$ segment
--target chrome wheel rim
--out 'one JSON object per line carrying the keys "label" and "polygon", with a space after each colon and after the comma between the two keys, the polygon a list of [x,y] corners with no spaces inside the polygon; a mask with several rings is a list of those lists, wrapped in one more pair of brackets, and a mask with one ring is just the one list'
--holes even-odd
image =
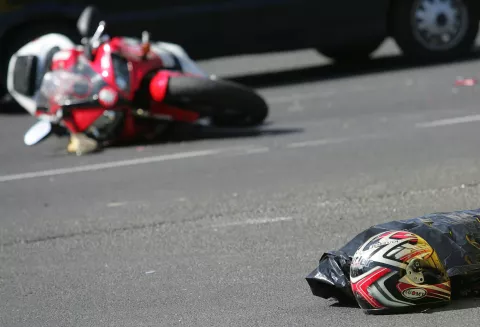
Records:
{"label": "chrome wheel rim", "polygon": [[412,26],[415,39],[425,48],[432,51],[443,51],[451,49],[458,45],[464,38],[467,32],[469,23],[468,10],[463,0],[415,0],[412,10]]}

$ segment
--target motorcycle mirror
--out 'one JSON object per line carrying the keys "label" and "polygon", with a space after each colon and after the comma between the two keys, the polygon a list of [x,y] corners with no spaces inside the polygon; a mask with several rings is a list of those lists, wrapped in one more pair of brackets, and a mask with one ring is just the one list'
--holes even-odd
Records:
{"label": "motorcycle mirror", "polygon": [[82,37],[92,37],[97,29],[100,22],[100,14],[98,9],[94,6],[87,6],[83,11],[80,16],[77,22],[77,28],[79,32]]}
{"label": "motorcycle mirror", "polygon": [[36,144],[40,142],[46,138],[52,131],[52,126],[50,122],[46,121],[39,121],[31,127],[30,128],[26,133],[24,136],[24,142],[27,146],[31,146]]}

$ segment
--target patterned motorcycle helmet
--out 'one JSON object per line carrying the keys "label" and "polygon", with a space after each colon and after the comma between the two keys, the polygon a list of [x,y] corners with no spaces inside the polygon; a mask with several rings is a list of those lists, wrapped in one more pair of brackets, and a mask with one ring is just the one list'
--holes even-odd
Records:
{"label": "patterned motorcycle helmet", "polygon": [[373,236],[360,247],[353,256],[350,269],[351,288],[357,302],[366,314],[385,314],[407,312],[424,308],[430,308],[449,303],[451,298],[451,289],[450,280],[443,265],[434,249],[420,236],[406,231],[387,231]]}

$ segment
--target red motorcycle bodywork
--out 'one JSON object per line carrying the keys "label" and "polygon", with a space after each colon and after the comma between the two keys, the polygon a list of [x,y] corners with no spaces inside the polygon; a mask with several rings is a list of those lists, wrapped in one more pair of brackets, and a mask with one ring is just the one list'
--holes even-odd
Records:
{"label": "red motorcycle bodywork", "polygon": [[[93,59],[90,63],[93,70],[101,75],[103,79],[121,98],[132,101],[146,75],[152,72],[156,72],[149,85],[150,103],[149,112],[154,115],[170,116],[172,121],[193,122],[200,117],[197,113],[170,106],[162,102],[166,93],[170,77],[184,74],[180,72],[165,70],[161,57],[151,51],[147,51],[147,55],[144,56],[144,49],[141,43],[131,45],[119,37],[115,37],[99,46],[93,54]],[[136,124],[131,111],[136,108],[117,106],[112,108],[100,102],[99,107],[75,109],[71,111],[71,117],[63,119],[66,126],[71,132],[83,132],[102,115],[105,110],[117,110],[124,111],[125,117],[123,131],[120,136],[121,139],[131,139],[146,131],[140,126]],[[130,74],[130,87],[128,93],[121,90],[115,82],[115,73],[112,61],[112,54],[120,55],[127,60]],[[74,49],[62,52],[62,56],[53,57],[52,70],[67,69],[75,65],[79,56],[83,55],[83,49]],[[54,114],[59,109],[58,105],[52,104],[49,114]]]}

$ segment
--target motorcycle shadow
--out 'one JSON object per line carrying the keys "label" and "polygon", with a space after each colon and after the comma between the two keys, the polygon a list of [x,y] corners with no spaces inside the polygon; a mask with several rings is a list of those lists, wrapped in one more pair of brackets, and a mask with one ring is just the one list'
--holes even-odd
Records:
{"label": "motorcycle shadow", "polygon": [[173,143],[192,142],[206,140],[218,140],[238,138],[267,137],[270,136],[274,137],[280,135],[299,133],[304,132],[303,128],[269,128],[267,122],[261,126],[249,128],[225,128],[210,126],[194,125],[188,124],[176,123],[168,129],[165,133],[160,136],[150,140],[142,139],[118,143],[109,147],[128,147],[135,146],[158,145]]}

